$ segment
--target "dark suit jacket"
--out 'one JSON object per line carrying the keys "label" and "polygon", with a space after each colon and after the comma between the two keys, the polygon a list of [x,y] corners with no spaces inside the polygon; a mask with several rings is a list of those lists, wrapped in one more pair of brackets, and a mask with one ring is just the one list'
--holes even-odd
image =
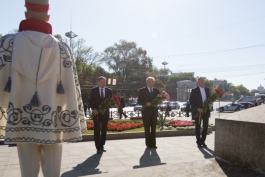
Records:
{"label": "dark suit jacket", "polygon": [[[112,96],[112,89],[105,87],[105,96],[104,100],[102,100],[101,101],[100,96],[99,87],[98,86],[91,89],[89,103],[92,110],[96,109],[99,110],[99,106],[101,103],[101,102],[105,100],[107,98],[111,98]],[[109,115],[109,113],[106,114]]]}
{"label": "dark suit jacket", "polygon": [[153,99],[159,94],[159,90],[157,88],[153,88],[153,98],[149,92],[148,88],[146,87],[144,87],[139,90],[138,99],[138,103],[143,106],[144,109],[146,103],[148,102],[152,102]]}
{"label": "dark suit jacket", "polygon": [[[190,96],[190,103],[192,110],[193,115],[196,115],[197,113],[197,108],[203,108],[202,96],[201,95],[200,89],[201,88],[197,87],[193,89],[192,90]],[[206,99],[209,98],[210,94],[209,88],[205,87],[206,97]],[[209,107],[208,110],[206,114],[210,114]]]}

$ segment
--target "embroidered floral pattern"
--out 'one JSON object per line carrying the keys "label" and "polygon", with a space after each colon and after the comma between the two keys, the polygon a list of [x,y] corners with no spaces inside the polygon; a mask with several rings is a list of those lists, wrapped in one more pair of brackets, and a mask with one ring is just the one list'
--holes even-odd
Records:
{"label": "embroidered floral pattern", "polygon": [[15,34],[8,34],[10,35],[6,35],[1,38],[0,45],[0,70],[4,68],[5,67],[7,62],[11,62],[12,58],[12,51],[13,45]]}
{"label": "embroidered floral pattern", "polygon": [[71,60],[71,58],[69,52],[65,49],[68,49],[68,45],[67,44],[63,42],[59,42],[60,54],[60,58],[64,60],[63,62],[63,66],[66,68],[70,68],[73,64]]}
{"label": "embroidered floral pattern", "polygon": [[7,123],[12,125],[16,125],[20,124],[29,126],[33,124],[34,125],[39,125],[42,127],[57,127],[58,125],[62,127],[72,127],[78,120],[78,111],[76,110],[71,111],[67,110],[63,110],[59,105],[57,108],[57,110],[52,112],[51,114],[51,118],[47,117],[44,116],[46,115],[50,115],[49,113],[51,112],[51,107],[47,105],[42,106],[41,108],[33,107],[29,104],[23,106],[23,111],[19,108],[14,108],[13,103],[9,103],[8,112],[8,119]]}

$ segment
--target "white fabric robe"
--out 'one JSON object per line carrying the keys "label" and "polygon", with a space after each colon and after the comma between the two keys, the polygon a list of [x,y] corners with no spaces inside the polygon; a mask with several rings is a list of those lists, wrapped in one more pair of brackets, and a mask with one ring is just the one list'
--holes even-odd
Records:
{"label": "white fabric robe", "polygon": [[[0,138],[4,138],[6,144],[13,143],[31,142],[41,144],[49,144],[78,141],[82,139],[82,132],[86,131],[86,124],[84,114],[79,82],[71,50],[67,44],[60,42],[51,35],[33,31],[23,31],[13,35],[8,35],[1,38],[0,45]],[[31,105],[31,100],[35,92],[37,92],[40,104],[37,108]],[[61,79],[65,92],[64,94],[58,94],[56,88]],[[3,91],[10,75],[12,82],[10,92]]]}

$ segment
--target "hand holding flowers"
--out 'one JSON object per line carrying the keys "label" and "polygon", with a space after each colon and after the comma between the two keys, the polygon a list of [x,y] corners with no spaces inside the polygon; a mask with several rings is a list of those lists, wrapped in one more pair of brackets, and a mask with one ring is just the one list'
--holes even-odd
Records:
{"label": "hand holding flowers", "polygon": [[120,104],[119,98],[114,94],[113,93],[113,97],[106,98],[99,106],[99,110],[98,112],[102,115],[106,115],[110,108],[115,105],[119,106]]}
{"label": "hand holding flowers", "polygon": [[222,98],[223,93],[221,92],[223,91],[221,91],[216,88],[217,89],[213,89],[215,90],[210,93],[212,93],[205,101],[203,105],[203,106],[202,110],[201,108],[198,109],[199,115],[199,119],[201,123],[202,114],[204,113],[207,113],[209,111],[209,107],[213,105],[213,104],[217,99],[218,98]]}

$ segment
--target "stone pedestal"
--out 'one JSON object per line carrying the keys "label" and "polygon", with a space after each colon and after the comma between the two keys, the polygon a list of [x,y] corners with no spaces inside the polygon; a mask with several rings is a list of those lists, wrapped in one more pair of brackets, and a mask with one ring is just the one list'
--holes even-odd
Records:
{"label": "stone pedestal", "polygon": [[259,169],[265,171],[265,105],[259,106],[234,113],[222,119],[216,119],[215,123],[216,127],[215,138],[215,155],[223,159],[231,162],[237,164],[254,169]]}

